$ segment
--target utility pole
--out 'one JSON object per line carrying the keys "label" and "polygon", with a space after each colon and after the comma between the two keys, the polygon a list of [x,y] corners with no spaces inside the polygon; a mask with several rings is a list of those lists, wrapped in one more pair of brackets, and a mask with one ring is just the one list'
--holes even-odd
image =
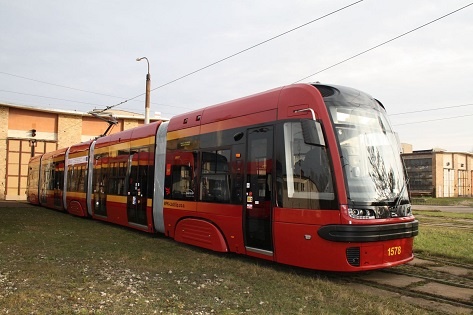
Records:
{"label": "utility pole", "polygon": [[145,124],[149,124],[150,120],[149,116],[150,114],[150,84],[151,86],[150,71],[149,62],[147,58],[145,57],[140,57],[142,58],[137,58],[136,61],[140,61],[144,58],[147,62],[148,68],[148,72],[146,76],[146,90],[145,109],[145,118],[144,122]]}

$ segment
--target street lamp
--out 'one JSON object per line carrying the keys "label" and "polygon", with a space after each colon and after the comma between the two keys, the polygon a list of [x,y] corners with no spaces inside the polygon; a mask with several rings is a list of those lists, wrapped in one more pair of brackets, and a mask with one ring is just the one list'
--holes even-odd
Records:
{"label": "street lamp", "polygon": [[140,61],[144,59],[146,60],[148,67],[148,72],[146,78],[146,90],[145,109],[145,119],[144,123],[148,125],[150,121],[149,117],[150,109],[150,86],[151,82],[150,77],[150,71],[149,62],[147,58],[145,57],[140,57],[142,58],[137,58],[136,61]]}

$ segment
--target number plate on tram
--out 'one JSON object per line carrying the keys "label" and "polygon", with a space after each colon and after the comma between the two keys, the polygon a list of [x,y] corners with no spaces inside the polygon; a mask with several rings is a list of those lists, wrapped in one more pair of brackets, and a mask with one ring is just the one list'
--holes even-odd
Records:
{"label": "number plate on tram", "polygon": [[395,246],[387,248],[387,255],[388,257],[397,256],[402,254],[402,246]]}

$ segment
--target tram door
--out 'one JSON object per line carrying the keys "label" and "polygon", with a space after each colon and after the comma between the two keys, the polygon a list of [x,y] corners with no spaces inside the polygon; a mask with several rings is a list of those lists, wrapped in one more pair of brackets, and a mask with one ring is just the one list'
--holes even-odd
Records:
{"label": "tram door", "polygon": [[[62,206],[63,187],[64,175],[64,165],[59,162],[55,162],[54,164],[53,162],[53,172],[52,176],[54,181],[54,207],[57,208],[61,208]],[[62,170],[61,168],[62,165]]]}
{"label": "tram door", "polygon": [[131,223],[147,226],[147,215],[146,211],[147,205],[147,189],[148,163],[149,154],[144,150],[131,153],[130,155],[129,165],[131,165],[130,174],[128,181],[127,206],[127,211],[128,221]]}
{"label": "tram door", "polygon": [[107,215],[107,210],[106,205],[107,195],[106,197],[108,183],[107,174],[108,168],[103,166],[106,166],[108,162],[107,159],[108,158],[107,154],[103,154],[95,156],[95,161],[93,177],[93,184],[94,200],[93,198],[94,206],[94,214],[106,217]]}
{"label": "tram door", "polygon": [[272,204],[271,200],[272,190],[272,167],[273,137],[273,128],[269,126],[260,128],[248,129],[246,172],[246,199],[244,202],[244,219],[245,245],[250,252],[252,249],[263,253],[272,254],[273,249],[272,234]]}

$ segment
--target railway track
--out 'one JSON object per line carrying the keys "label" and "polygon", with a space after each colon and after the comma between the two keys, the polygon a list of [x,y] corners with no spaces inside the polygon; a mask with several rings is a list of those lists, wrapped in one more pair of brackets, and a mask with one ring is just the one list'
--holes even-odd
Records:
{"label": "railway track", "polygon": [[470,229],[470,231],[473,227],[473,220],[467,219],[454,219],[446,220],[442,218],[433,218],[431,217],[427,219],[427,218],[420,217],[419,220],[421,222],[422,226],[443,227],[447,228],[464,229]]}
{"label": "railway track", "polygon": [[[468,264],[446,259],[416,255],[415,259],[408,264],[387,269],[369,272],[350,276],[348,282],[359,289],[380,295],[385,294],[399,298],[409,303],[417,305],[433,313],[444,314],[473,314],[473,264]],[[423,226],[445,229],[473,230],[473,219],[464,218],[424,216],[419,212],[416,216]]]}
{"label": "railway track", "polygon": [[467,230],[472,228],[471,225],[462,225],[455,223],[451,223],[447,222],[441,223],[427,222],[423,222],[422,225],[424,226],[428,226],[444,228],[450,228],[463,229]]}
{"label": "railway track", "polygon": [[417,258],[407,265],[355,275],[349,277],[350,284],[361,285],[367,290],[380,290],[391,293],[394,296],[398,296],[410,302],[435,312],[450,314],[473,314],[473,265],[461,264],[449,261],[435,259]]}
{"label": "railway track", "polygon": [[451,218],[437,217],[427,216],[420,214],[416,214],[416,218],[421,222],[419,223],[423,226],[446,227],[445,228],[468,229],[473,229],[473,219],[459,218]]}

